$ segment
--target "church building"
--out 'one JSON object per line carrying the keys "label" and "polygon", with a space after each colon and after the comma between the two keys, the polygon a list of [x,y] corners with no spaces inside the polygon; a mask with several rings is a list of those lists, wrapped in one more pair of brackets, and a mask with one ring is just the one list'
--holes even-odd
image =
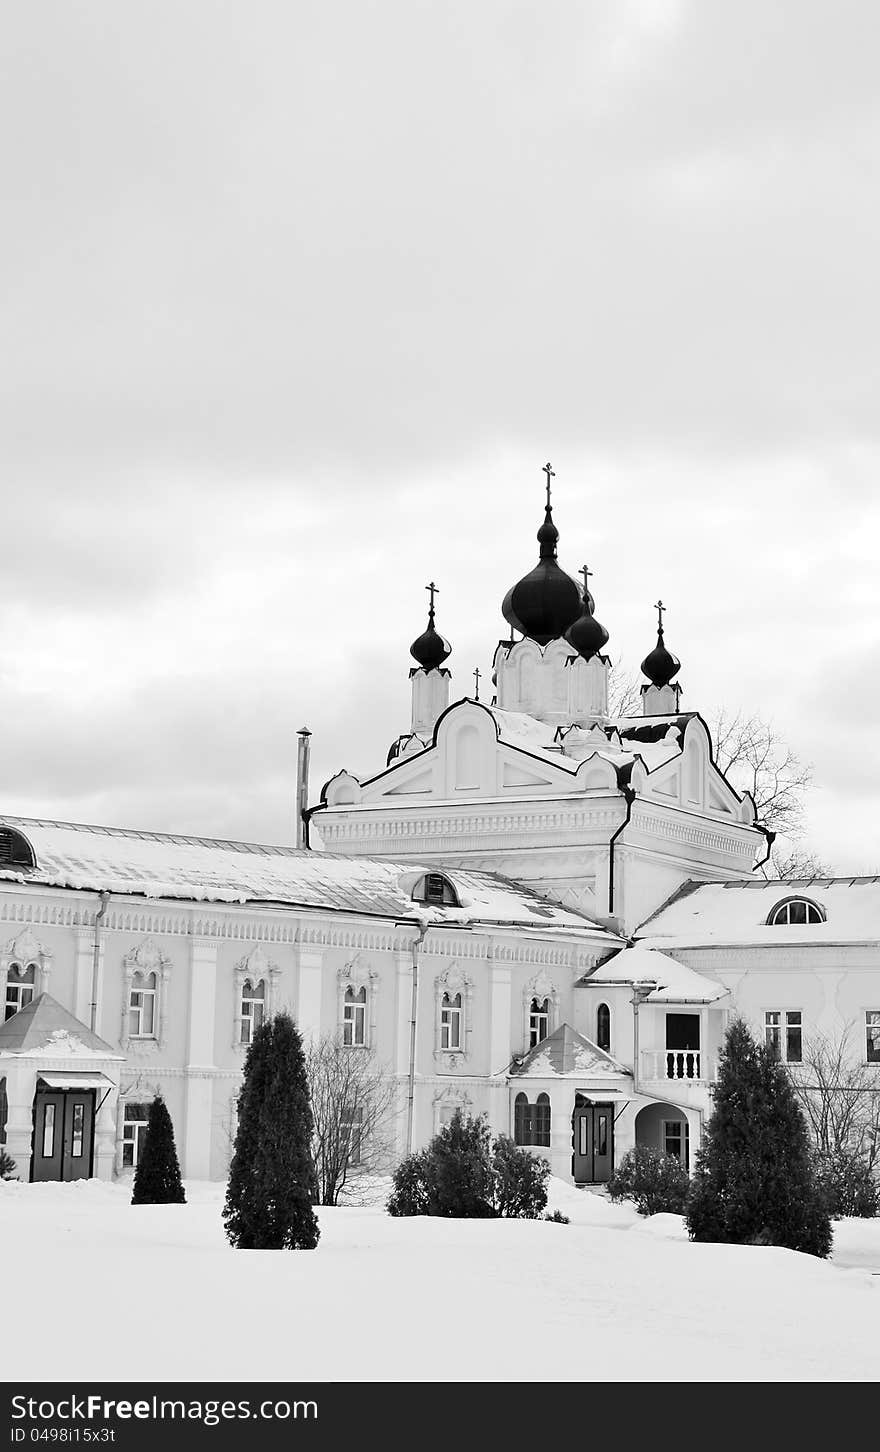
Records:
{"label": "church building", "polygon": [[773,839],[718,768],[702,716],[681,709],[680,663],[667,647],[659,602],[656,641],[642,663],[641,715],[610,716],[608,632],[599,621],[586,567],[580,580],[560,567],[549,465],[538,561],[502,598],[508,634],[495,648],[492,700],[453,699],[449,644],[437,631],[433,584],[426,628],[411,646],[411,720],[367,778],[339,770],[308,807],[307,733],[300,733],[302,843],[290,848],[3,816],[0,822],[0,1140],[24,1179],[124,1178],[137,1163],[150,1099],[160,1089],[172,1114],[184,1176],[223,1179],[229,1165],[243,1057],[263,1016],[287,1007],[307,1040],[334,1035],[354,1054],[370,1049],[397,1091],[389,1137],[395,1157],[422,1146],[457,1109],[486,1114],[492,1127],[549,1158],[554,1173],[579,1185],[602,1184],[631,1145],[648,1143],[691,1163],[710,1106],[718,1053],[730,1015],[739,1011],[795,1065],[811,1032],[852,1032],[852,1052],[880,1064],[880,981],[872,947],[880,922],[880,886],[875,879],[780,885],[756,875]]}

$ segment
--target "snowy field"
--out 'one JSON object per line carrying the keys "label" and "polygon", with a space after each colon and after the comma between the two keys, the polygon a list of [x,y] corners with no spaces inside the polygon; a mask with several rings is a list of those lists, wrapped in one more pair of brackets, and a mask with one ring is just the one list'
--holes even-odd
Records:
{"label": "snowy field", "polygon": [[[880,1371],[880,1222],[845,1221],[835,1227],[835,1261],[827,1263],[780,1249],[693,1245],[676,1216],[641,1219],[631,1209],[553,1181],[552,1204],[571,1216],[572,1223],[390,1219],[379,1206],[319,1211],[322,1239],[316,1253],[234,1252],[226,1245],[221,1220],[223,1186],[190,1183],[187,1206],[131,1207],[126,1189],[93,1181],[67,1185],[0,1184],[0,1222],[5,1246],[3,1304],[14,1309],[14,1333],[4,1338],[4,1379],[124,1380],[524,1380],[876,1380]],[[65,1335],[46,1335],[52,1323],[64,1325]]]}

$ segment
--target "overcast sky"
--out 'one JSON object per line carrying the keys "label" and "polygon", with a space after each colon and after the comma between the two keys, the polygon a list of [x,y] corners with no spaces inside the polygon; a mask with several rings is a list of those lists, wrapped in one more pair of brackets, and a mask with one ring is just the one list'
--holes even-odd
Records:
{"label": "overcast sky", "polygon": [[475,665],[488,674],[505,590],[535,562],[545,459],[553,460],[561,563],[572,572],[586,559],[611,655],[633,670],[653,643],[654,600],[667,601],[667,642],[682,660],[683,706],[710,715],[720,704],[762,713],[815,770],[808,843],[839,871],[880,871],[880,470],[880,185],[879,15],[873,0],[736,0],[295,0],[153,0],[146,6],[62,1],[7,9],[0,52],[4,204],[0,243],[0,440],[3,493],[0,804],[9,812],[272,841],[292,839],[296,727],[313,729],[313,795],[336,768],[372,772],[409,721],[408,644],[424,628],[427,579],[439,582],[438,625],[453,643],[454,695],[468,693]]}

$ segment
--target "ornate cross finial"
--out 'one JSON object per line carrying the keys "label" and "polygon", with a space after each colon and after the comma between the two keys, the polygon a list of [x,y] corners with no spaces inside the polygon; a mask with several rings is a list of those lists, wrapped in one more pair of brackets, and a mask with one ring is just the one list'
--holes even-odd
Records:
{"label": "ornate cross finial", "polygon": [[552,466],[549,462],[542,467],[547,477],[546,489],[547,491],[547,507],[550,508],[551,498],[551,479],[556,476]]}
{"label": "ornate cross finial", "polygon": [[661,600],[655,603],[655,607],[658,611],[658,631],[662,633],[663,629],[663,622],[662,618],[666,608]]}
{"label": "ornate cross finial", "polygon": [[589,578],[594,572],[589,569],[587,565],[583,565],[579,572],[584,578],[584,591],[585,597],[589,593],[588,582]]}
{"label": "ornate cross finial", "polygon": [[439,593],[439,589],[432,580],[431,582],[424,587],[430,592],[430,601],[429,612],[433,618],[434,613],[434,598],[436,593]]}
{"label": "ornate cross finial", "polygon": [[475,700],[479,702],[479,683],[482,674],[477,666],[473,672],[475,683]]}

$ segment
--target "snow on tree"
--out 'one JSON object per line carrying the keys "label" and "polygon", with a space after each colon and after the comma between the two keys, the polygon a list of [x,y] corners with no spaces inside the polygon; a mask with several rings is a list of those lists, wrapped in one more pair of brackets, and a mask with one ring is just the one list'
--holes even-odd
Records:
{"label": "snow on tree", "polygon": [[256,1031],[245,1059],[243,1083],[238,1098],[238,1123],[223,1215],[227,1237],[233,1246],[244,1249],[315,1249],[320,1233],[311,1203],[315,1186],[311,1146],[313,1123],[301,1036],[289,1014],[284,1012],[264,1021]]}
{"label": "snow on tree", "polygon": [[185,1193],[182,1183],[171,1118],[161,1094],[156,1094],[151,1103],[145,1136],[133,1181],[132,1204],[146,1204],[185,1203]]}
{"label": "snow on tree", "polygon": [[777,1245],[826,1258],[833,1240],[831,1222],[814,1167],[806,1123],[788,1075],[775,1050],[755,1043],[745,1023],[736,1019],[728,1031],[720,1059],[713,1111],[697,1161],[686,1217],[691,1238],[698,1241]]}

